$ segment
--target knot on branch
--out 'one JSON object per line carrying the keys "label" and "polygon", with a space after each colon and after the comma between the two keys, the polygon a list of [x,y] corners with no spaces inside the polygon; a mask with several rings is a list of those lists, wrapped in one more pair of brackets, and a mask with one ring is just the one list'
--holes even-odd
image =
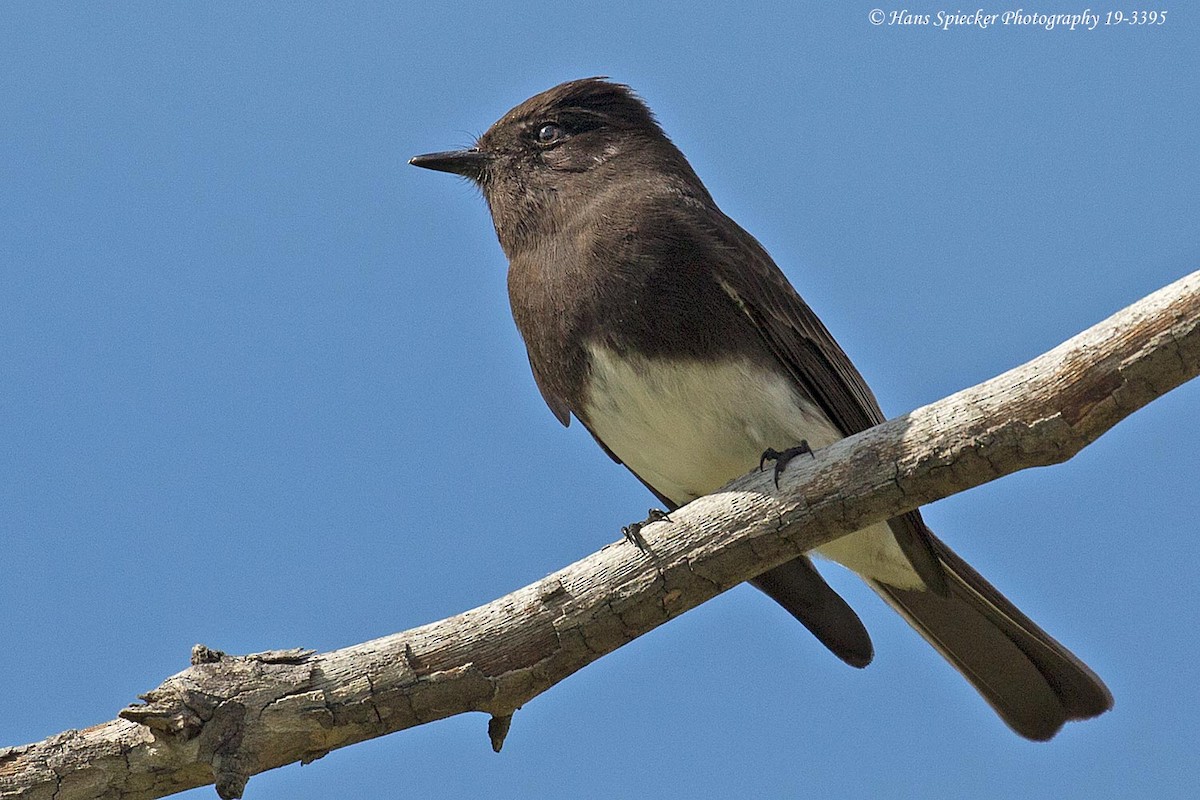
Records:
{"label": "knot on branch", "polygon": [[[167,679],[163,684],[140,697],[145,703],[132,705],[121,711],[119,717],[145,726],[168,742],[178,745],[196,740],[199,760],[211,764],[218,794],[227,800],[240,797],[250,776],[273,766],[278,755],[278,731],[271,731],[272,707],[299,698],[300,702],[328,717],[323,698],[305,694],[313,684],[316,665],[314,651],[297,648],[234,656],[198,644],[192,651],[192,667]],[[326,749],[322,741],[308,748],[309,760]],[[327,726],[328,719],[319,722]]]}
{"label": "knot on branch", "polygon": [[494,752],[499,753],[503,747],[504,741],[510,729],[513,716],[512,712],[507,714],[500,714],[491,716],[488,725],[488,733],[492,748]]}

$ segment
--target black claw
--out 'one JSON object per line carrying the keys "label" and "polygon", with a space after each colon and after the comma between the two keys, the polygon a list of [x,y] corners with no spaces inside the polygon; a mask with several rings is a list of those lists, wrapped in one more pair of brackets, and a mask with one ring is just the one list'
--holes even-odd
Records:
{"label": "black claw", "polygon": [[806,440],[802,440],[798,445],[787,449],[781,452],[770,448],[764,451],[760,458],[759,471],[763,469],[766,462],[770,460],[775,462],[773,474],[774,483],[777,489],[779,488],[779,478],[790,461],[797,455],[808,454],[815,459],[815,455]]}
{"label": "black claw", "polygon": [[648,545],[639,532],[646,526],[654,522],[663,521],[671,521],[667,513],[659,509],[648,509],[647,519],[621,527],[621,531],[625,539],[639,548],[642,552],[648,552]]}
{"label": "black claw", "polygon": [[634,545],[644,552],[646,549],[646,543],[644,539],[640,534],[640,531],[643,526],[642,523],[632,523],[620,529],[626,541]]}
{"label": "black claw", "polygon": [[759,473],[763,470],[765,463],[769,460],[775,460],[781,457],[781,454],[772,448],[767,448],[760,457],[760,463],[758,469]]}

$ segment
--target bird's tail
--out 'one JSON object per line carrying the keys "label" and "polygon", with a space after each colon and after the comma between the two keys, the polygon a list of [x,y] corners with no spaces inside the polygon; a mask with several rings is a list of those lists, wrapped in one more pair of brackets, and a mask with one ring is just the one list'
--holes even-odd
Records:
{"label": "bird's tail", "polygon": [[1015,732],[1032,740],[1050,740],[1066,721],[1092,718],[1112,708],[1111,692],[1091,669],[1027,617],[945,544],[929,533],[929,543],[945,574],[948,593],[898,588],[873,580],[866,581],[967,679]]}

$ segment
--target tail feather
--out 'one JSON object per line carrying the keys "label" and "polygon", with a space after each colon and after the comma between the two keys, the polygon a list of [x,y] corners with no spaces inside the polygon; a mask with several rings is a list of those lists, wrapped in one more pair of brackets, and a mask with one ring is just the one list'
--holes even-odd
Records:
{"label": "tail feather", "polygon": [[873,659],[873,647],[868,633],[854,610],[826,582],[807,557],[800,556],[752,579],[751,583],[777,602],[810,630],[814,636],[846,663],[857,668],[865,667]]}
{"label": "tail feather", "polygon": [[948,592],[945,596],[929,591],[902,589],[868,579],[868,583],[965,677],[1014,731],[1035,741],[1052,738],[1066,721],[1094,717],[1112,708],[1112,695],[1095,673],[1012,604],[945,544],[929,533],[930,542],[947,578]]}

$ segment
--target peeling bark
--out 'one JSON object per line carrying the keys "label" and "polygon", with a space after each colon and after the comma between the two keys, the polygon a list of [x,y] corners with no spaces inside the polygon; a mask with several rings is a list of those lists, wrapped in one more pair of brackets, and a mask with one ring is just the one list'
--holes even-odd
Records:
{"label": "peeling bark", "polygon": [[190,668],[170,678],[112,721],[19,747],[0,748],[0,799],[154,798],[213,782],[222,798],[239,797],[251,775],[296,761],[310,762],[339,747],[468,711],[490,713],[489,736],[497,752],[519,707],[585,665],[740,582],[848,532],[1016,471],[1065,461],[1125,416],[1200,373],[1200,276],[1198,271],[1155,293],[1020,368],[839,442],[789,466],[775,492],[769,473],[752,473],[642,529],[645,553],[624,539],[527,587],[458,616],[326,654],[296,648],[235,657],[197,645]]}

